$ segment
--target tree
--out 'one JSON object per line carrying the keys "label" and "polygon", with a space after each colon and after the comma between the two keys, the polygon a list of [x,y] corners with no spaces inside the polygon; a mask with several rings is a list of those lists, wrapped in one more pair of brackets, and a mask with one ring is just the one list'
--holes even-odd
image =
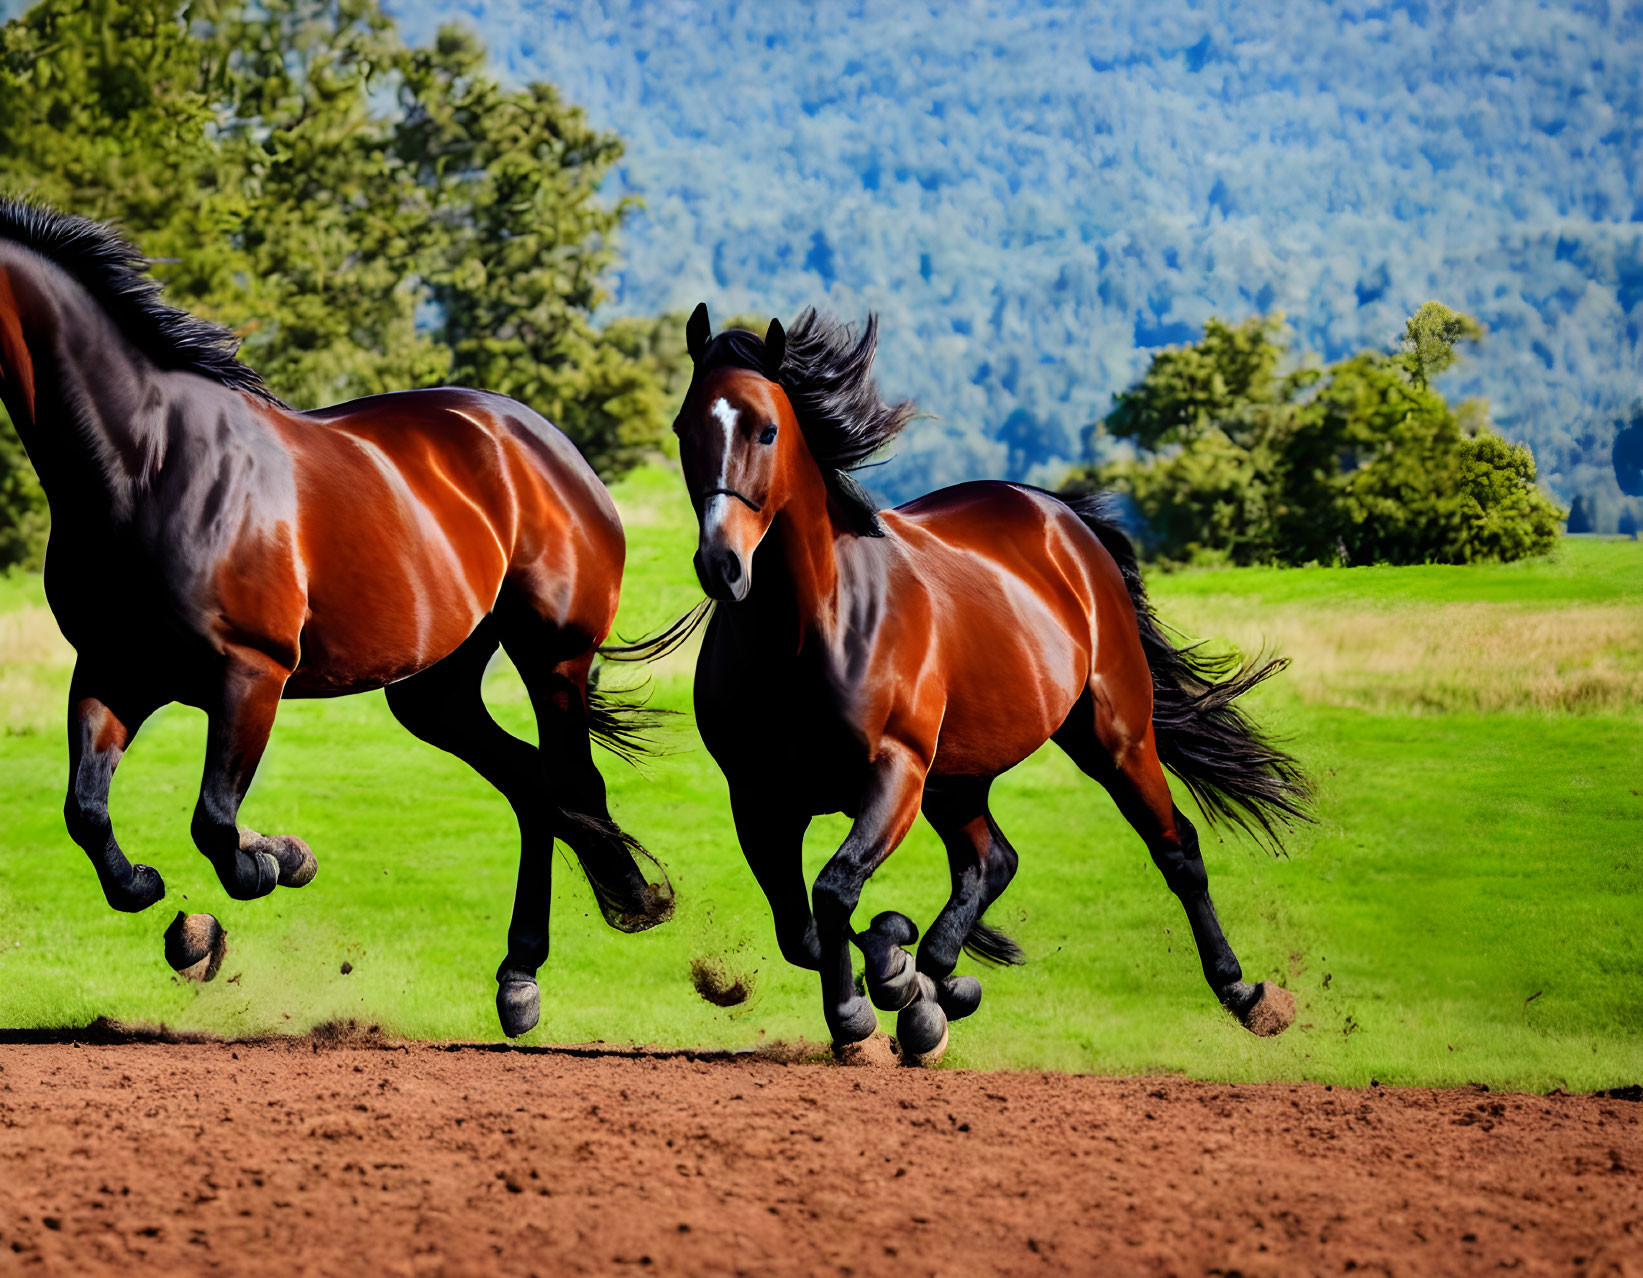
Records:
{"label": "tree", "polygon": [[[686,361],[679,321],[630,319],[601,328],[591,322],[627,203],[607,204],[599,191],[622,146],[545,83],[507,90],[488,72],[484,48],[469,32],[445,27],[428,48],[407,48],[376,0],[43,0],[4,28],[0,74],[0,188],[120,225],[152,259],[172,301],[229,325],[244,337],[243,357],[289,402],[307,407],[393,389],[453,382],[496,390],[528,402],[563,428],[607,479],[665,446],[673,388]],[[45,522],[9,423],[0,423],[0,564],[38,557]]]}
{"label": "tree", "polygon": [[1414,384],[1423,389],[1436,377],[1452,366],[1458,357],[1454,349],[1458,341],[1478,342],[1483,334],[1483,326],[1471,317],[1454,311],[1438,301],[1428,300],[1407,320],[1402,347],[1403,362]]}
{"label": "tree", "polygon": [[1563,514],[1536,488],[1533,455],[1493,433],[1481,400],[1452,407],[1429,381],[1453,362],[1453,345],[1482,332],[1476,323],[1429,302],[1409,321],[1401,353],[1363,352],[1325,368],[1289,358],[1281,316],[1256,317],[1234,327],[1212,319],[1199,343],[1158,353],[1139,384],[1119,396],[1112,413],[1086,436],[1126,441],[1139,455],[1094,466],[1075,478],[1076,487],[1112,487],[1134,499],[1148,549],[1167,558],[1235,562],[1449,562],[1515,558],[1549,549]]}

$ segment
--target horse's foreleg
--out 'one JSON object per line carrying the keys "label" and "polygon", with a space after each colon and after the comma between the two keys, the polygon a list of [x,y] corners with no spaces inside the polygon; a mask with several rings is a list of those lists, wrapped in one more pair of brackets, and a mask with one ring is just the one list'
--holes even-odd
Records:
{"label": "horse's foreleg", "polygon": [[115,840],[108,808],[110,785],[121,756],[152,708],[144,699],[112,698],[114,704],[91,691],[92,683],[82,665],[77,665],[72,679],[68,713],[69,777],[65,816],[69,833],[90,859],[109,904],[118,911],[140,912],[165,896],[162,878],[151,866],[130,863]]}
{"label": "horse's foreleg", "polygon": [[273,844],[285,841],[266,840],[253,835],[243,841],[235,820],[265,748],[289,670],[261,652],[232,645],[227,651],[216,700],[210,707],[205,766],[192,824],[193,841],[211,862],[229,896],[240,901],[268,895],[281,880],[282,865]]}
{"label": "horse's foreleg", "polygon": [[793,804],[773,803],[743,787],[731,787],[732,810],[741,849],[770,906],[777,940],[784,958],[796,966],[818,971],[821,966],[821,949],[803,876],[803,837],[811,817]]}
{"label": "horse's foreleg", "polygon": [[916,818],[928,764],[899,742],[887,740],[869,773],[850,835],[817,877],[812,894],[821,961],[820,968],[825,1015],[835,1043],[846,1044],[869,1037],[877,1027],[877,1019],[868,1000],[855,992],[851,954],[851,918],[867,878],[899,844]]}
{"label": "horse's foreleg", "polygon": [[[949,859],[951,890],[949,901],[929,928],[918,950],[917,969],[932,979],[941,1008],[950,1019],[958,1019],[973,1012],[980,1003],[980,983],[975,978],[951,976],[963,946],[973,937],[979,919],[1010,883],[1019,859],[989,813],[987,803],[990,780],[964,782],[925,793],[924,814],[945,844]],[[1005,950],[1002,961],[1008,961],[1014,947]]]}

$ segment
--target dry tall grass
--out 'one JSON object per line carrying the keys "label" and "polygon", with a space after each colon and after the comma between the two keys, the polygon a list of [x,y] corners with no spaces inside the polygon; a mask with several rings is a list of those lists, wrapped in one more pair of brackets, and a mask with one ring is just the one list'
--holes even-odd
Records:
{"label": "dry tall grass", "polygon": [[30,604],[0,614],[0,731],[8,735],[21,735],[61,728],[66,712],[66,696],[75,654],[61,634],[48,608]]}
{"label": "dry tall grass", "polygon": [[1579,713],[1643,707],[1643,610],[1623,605],[1575,605],[1549,609],[1497,603],[1468,602],[1407,605],[1380,609],[1183,607],[1171,609],[1165,618],[1189,634],[1229,641],[1247,653],[1265,646],[1294,660],[1284,680],[1305,702],[1405,712],[1530,710]]}
{"label": "dry tall grass", "polygon": [[[1575,713],[1643,708],[1643,610],[1619,604],[1541,608],[1495,603],[1427,603],[1375,608],[1238,607],[1224,598],[1168,601],[1161,609],[1166,620],[1190,635],[1233,644],[1246,653],[1265,647],[1293,659],[1282,683],[1305,702],[1404,713],[1524,711]],[[29,605],[0,614],[0,732],[16,736],[61,729],[73,654],[46,608]],[[658,678],[690,677],[700,636],[649,673]],[[502,701],[520,693],[511,670],[496,670],[487,690]],[[627,670],[610,672],[615,687],[630,681]]]}

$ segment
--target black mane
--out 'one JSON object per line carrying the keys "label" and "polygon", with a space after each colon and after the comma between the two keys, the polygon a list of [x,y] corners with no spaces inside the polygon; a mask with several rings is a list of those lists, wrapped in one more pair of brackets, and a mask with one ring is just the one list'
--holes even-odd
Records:
{"label": "black mane", "polygon": [[[872,497],[851,475],[902,430],[915,411],[910,400],[891,405],[882,400],[871,374],[877,339],[877,316],[869,314],[859,337],[851,325],[807,307],[786,331],[785,352],[776,379],[787,394],[811,452],[823,473],[829,489],[854,531],[867,535],[884,535]],[[766,373],[766,345],[759,335],[731,328],[713,337],[697,365],[698,373],[726,365]]]}
{"label": "black mane", "polygon": [[193,372],[233,389],[275,403],[279,403],[257,372],[235,358],[239,339],[227,329],[162,302],[160,283],[147,274],[149,263],[137,249],[108,226],[30,202],[0,197],[0,240],[9,241],[52,262],[87,290],[129,341],[161,368]]}

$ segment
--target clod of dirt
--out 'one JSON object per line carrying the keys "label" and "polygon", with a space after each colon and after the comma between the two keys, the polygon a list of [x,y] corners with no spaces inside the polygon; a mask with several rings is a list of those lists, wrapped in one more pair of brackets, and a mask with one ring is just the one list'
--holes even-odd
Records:
{"label": "clod of dirt", "polygon": [[1263,981],[1260,985],[1261,996],[1244,1017],[1244,1026],[1257,1036],[1268,1037],[1279,1035],[1293,1023],[1296,1013],[1294,996],[1287,988]]}
{"label": "clod of dirt", "polygon": [[350,961],[344,960],[340,966],[340,973],[344,975],[352,974],[353,966]]}
{"label": "clod of dirt", "polygon": [[890,1036],[878,1030],[867,1038],[854,1043],[842,1045],[835,1044],[833,1048],[834,1059],[839,1065],[851,1067],[892,1068],[897,1065],[897,1055]]}
{"label": "clod of dirt", "polygon": [[168,964],[185,978],[203,983],[213,979],[221,966],[226,949],[226,933],[214,916],[207,913],[186,914],[180,910],[164,934],[164,952]]}
{"label": "clod of dirt", "polygon": [[307,1037],[313,1050],[372,1047],[381,1046],[385,1042],[380,1025],[364,1025],[352,1018],[344,1020],[339,1018],[322,1022],[313,1026]]}
{"label": "clod of dirt", "polygon": [[733,1007],[747,1002],[754,992],[754,982],[751,975],[731,972],[723,959],[712,957],[698,957],[691,961],[691,977],[694,988],[704,1000],[717,1007]]}

